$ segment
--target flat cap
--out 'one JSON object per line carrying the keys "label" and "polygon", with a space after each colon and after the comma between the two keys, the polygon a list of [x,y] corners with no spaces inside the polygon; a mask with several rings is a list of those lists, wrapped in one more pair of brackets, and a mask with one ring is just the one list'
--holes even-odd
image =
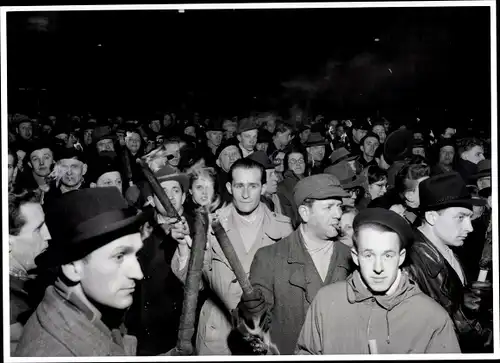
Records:
{"label": "flat cap", "polygon": [[258,129],[258,126],[254,119],[250,118],[242,118],[238,124],[237,133],[239,134],[243,132],[251,130]]}
{"label": "flat cap", "polygon": [[413,243],[414,235],[411,226],[406,220],[394,211],[377,207],[375,208],[367,208],[360,211],[353,220],[353,228],[356,233],[361,226],[369,224],[378,224],[383,226],[398,234],[401,240],[403,248],[405,248]]}
{"label": "flat cap", "polygon": [[346,198],[351,195],[343,189],[338,178],[330,174],[317,174],[305,178],[299,181],[294,188],[293,195],[297,207],[303,203],[305,199],[317,199],[319,200],[333,198]]}

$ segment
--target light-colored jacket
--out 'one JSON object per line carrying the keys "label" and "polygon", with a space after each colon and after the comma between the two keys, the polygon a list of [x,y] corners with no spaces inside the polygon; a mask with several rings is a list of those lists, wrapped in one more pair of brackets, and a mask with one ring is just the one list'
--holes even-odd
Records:
{"label": "light-colored jacket", "polygon": [[[230,312],[237,307],[242,295],[242,291],[234,273],[211,229],[209,227],[208,238],[209,247],[205,253],[203,272],[204,277],[210,288],[221,301],[217,302],[210,298],[203,305],[199,319],[196,343],[196,350],[198,355],[230,355],[231,353],[228,347],[227,338],[232,328],[231,323]],[[233,205],[231,204],[217,211],[217,215],[233,246],[245,271],[249,274],[251,264],[254,256],[259,248],[273,244],[289,235],[292,231],[290,219],[285,216],[272,212],[261,202],[264,212],[262,228],[256,232],[256,241],[250,250],[246,251],[234,221],[234,214],[237,213]],[[187,270],[187,263],[180,271],[179,266],[179,256],[177,251],[172,261],[172,269],[181,281],[185,281]]]}
{"label": "light-colored jacket", "polygon": [[359,271],[355,271],[347,280],[323,287],[316,296],[307,314],[297,345],[296,354],[370,354],[369,341],[375,341],[378,354],[439,353],[460,353],[460,349],[452,320],[446,311],[437,303],[421,291],[416,284],[403,271],[396,291],[390,295],[373,295],[363,283]]}

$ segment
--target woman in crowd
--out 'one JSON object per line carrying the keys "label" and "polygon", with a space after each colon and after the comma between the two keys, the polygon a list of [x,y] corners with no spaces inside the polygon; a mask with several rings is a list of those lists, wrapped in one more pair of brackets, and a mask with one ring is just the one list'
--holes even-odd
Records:
{"label": "woman in crowd", "polygon": [[275,171],[279,182],[283,180],[284,176],[283,175],[285,169],[284,162],[286,152],[279,150],[275,151],[270,157],[270,160],[274,163],[275,167]]}
{"label": "woman in crowd", "polygon": [[339,234],[339,241],[341,242],[350,248],[353,247],[353,221],[355,217],[359,212],[355,207],[347,206],[342,206],[342,215],[339,226],[340,227]]}
{"label": "woman in crowd", "polygon": [[357,206],[360,210],[366,208],[371,201],[375,199],[383,196],[387,191],[387,172],[379,167],[375,165],[371,165],[363,171],[367,178],[367,187],[364,194],[364,198],[359,200]]}
{"label": "woman in crowd", "polygon": [[194,218],[196,209],[201,206],[210,205],[210,211],[212,212],[220,208],[222,205],[221,197],[218,193],[219,187],[216,173],[214,168],[193,168],[190,173],[190,185],[185,204],[184,205],[186,213],[190,214]]}
{"label": "woman in crowd", "polygon": [[278,185],[278,197],[280,198],[283,214],[292,219],[292,226],[297,227],[300,222],[300,218],[297,211],[297,207],[294,202],[293,193],[294,188],[298,181],[304,178],[306,174],[307,160],[307,153],[301,148],[294,147],[284,156],[284,167],[283,180]]}

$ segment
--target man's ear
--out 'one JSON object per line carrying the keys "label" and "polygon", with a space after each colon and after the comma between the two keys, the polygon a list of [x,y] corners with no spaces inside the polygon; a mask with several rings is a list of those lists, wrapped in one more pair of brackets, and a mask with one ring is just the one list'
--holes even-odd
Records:
{"label": "man's ear", "polygon": [[307,223],[309,219],[310,213],[310,211],[308,207],[304,205],[300,205],[298,208],[298,212],[302,220]]}
{"label": "man's ear", "polygon": [[97,184],[93,182],[90,183],[90,188],[96,188],[97,186]]}
{"label": "man's ear", "polygon": [[352,259],[356,266],[359,266],[359,262],[358,253],[355,247],[353,246],[351,249],[351,255]]}
{"label": "man's ear", "polygon": [[267,189],[267,183],[266,183],[262,185],[261,191],[261,195],[264,195],[266,193]]}
{"label": "man's ear", "polygon": [[360,149],[363,153],[365,150],[363,145],[360,145]]}
{"label": "man's ear", "polygon": [[400,252],[400,258],[398,266],[400,266],[404,263],[406,256],[406,249],[402,249]]}
{"label": "man's ear", "polygon": [[87,164],[84,163],[82,167],[82,176],[84,176],[86,174],[88,166],[87,168]]}
{"label": "man's ear", "polygon": [[232,191],[232,187],[230,182],[227,182],[226,185],[226,187],[229,193],[230,194],[232,195],[233,194]]}
{"label": "man's ear", "polygon": [[185,201],[186,197],[186,193],[184,191],[181,198],[181,205],[183,205]]}
{"label": "man's ear", "polygon": [[424,217],[425,215],[425,220],[432,226],[434,226],[436,223],[438,217],[438,213],[435,211],[426,211]]}
{"label": "man's ear", "polygon": [[207,141],[209,138],[209,133],[211,132],[208,131],[204,134],[206,134]]}
{"label": "man's ear", "polygon": [[237,136],[237,140],[241,143],[241,136],[239,133]]}
{"label": "man's ear", "polygon": [[33,169],[33,167],[30,161],[27,162],[27,163],[30,168]]}
{"label": "man's ear", "polygon": [[219,158],[217,158],[216,163],[217,166],[221,168],[222,168],[221,165]]}
{"label": "man's ear", "polygon": [[83,275],[83,263],[85,263],[81,260],[78,260],[61,266],[62,271],[65,276],[71,281],[77,283],[82,279]]}

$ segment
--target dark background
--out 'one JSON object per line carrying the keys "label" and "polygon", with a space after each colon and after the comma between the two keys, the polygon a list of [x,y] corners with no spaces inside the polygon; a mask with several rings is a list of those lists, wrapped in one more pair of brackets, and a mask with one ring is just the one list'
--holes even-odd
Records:
{"label": "dark background", "polygon": [[490,121],[490,9],[486,7],[448,7],[444,8],[409,8],[254,10],[198,10],[181,13],[174,11],[77,11],[30,13],[7,13],[9,113],[25,109],[47,111],[84,111],[121,113],[185,107],[208,113],[230,113],[268,107],[288,107],[295,103],[315,111],[354,115],[379,111],[385,115],[407,112],[440,112],[445,109],[464,116]]}

